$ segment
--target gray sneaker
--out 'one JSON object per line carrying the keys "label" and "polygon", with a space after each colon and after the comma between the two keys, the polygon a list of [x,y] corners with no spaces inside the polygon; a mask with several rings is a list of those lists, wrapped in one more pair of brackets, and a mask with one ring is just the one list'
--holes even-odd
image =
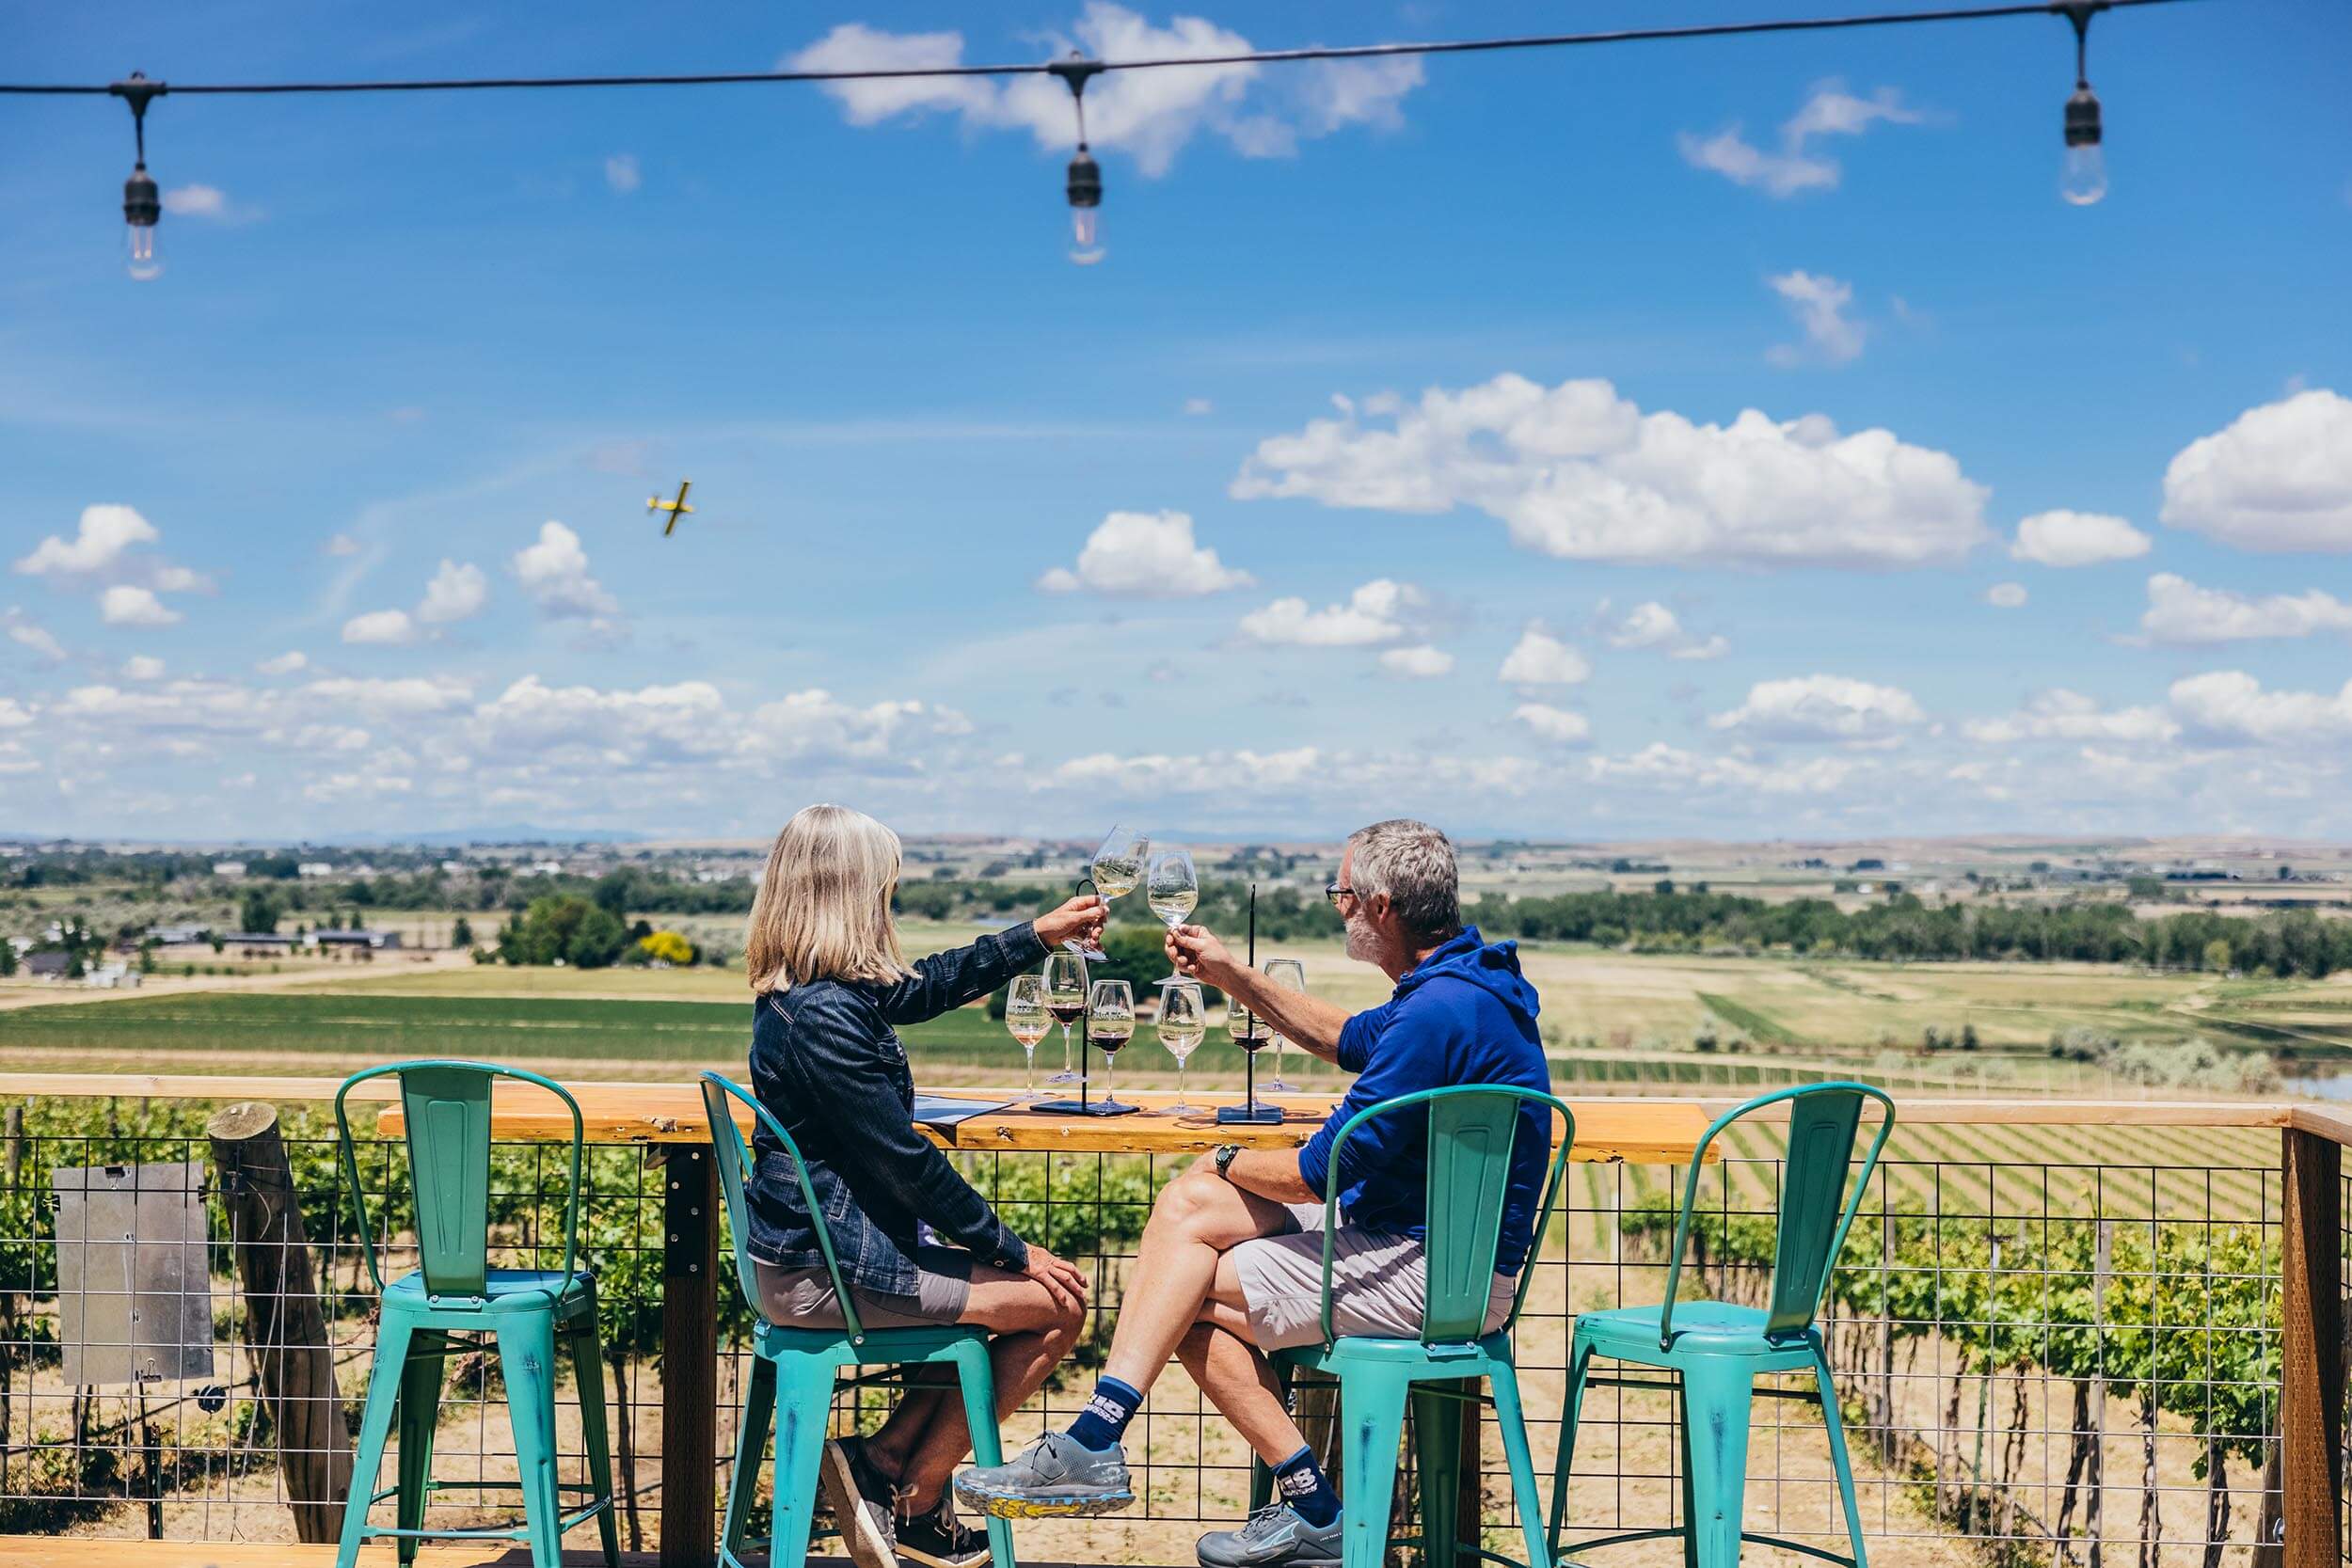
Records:
{"label": "gray sneaker", "polygon": [[819,1479],[821,1495],[856,1568],[898,1568],[892,1488],[864,1459],[862,1439],[854,1436],[828,1442],[823,1450]]}
{"label": "gray sneaker", "polygon": [[963,1502],[980,1512],[1004,1519],[1096,1515],[1125,1508],[1135,1500],[1122,1449],[1099,1451],[1086,1448],[1066,1433],[1049,1433],[1007,1464],[966,1470],[955,1477],[954,1491]]}
{"label": "gray sneaker", "polygon": [[1205,1533],[1197,1543],[1197,1559],[1203,1568],[1336,1568],[1342,1559],[1343,1513],[1321,1528],[1311,1526],[1287,1503],[1275,1502],[1254,1513],[1241,1529]]}

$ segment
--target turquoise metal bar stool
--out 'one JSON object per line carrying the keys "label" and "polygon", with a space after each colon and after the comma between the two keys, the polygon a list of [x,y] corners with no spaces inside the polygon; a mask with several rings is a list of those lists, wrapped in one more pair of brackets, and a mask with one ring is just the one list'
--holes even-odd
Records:
{"label": "turquoise metal bar stool", "polygon": [[[1002,1463],[988,1330],[973,1324],[866,1330],[862,1326],[795,1140],[755,1097],[718,1073],[704,1072],[701,1082],[731,1228],[738,1282],[755,1319],[753,1364],[741,1415],[719,1556],[727,1568],[746,1568],[741,1557],[761,1450],[773,1431],[773,1528],[769,1568],[802,1568],[807,1560],[818,1478],[837,1371],[861,1366],[943,1363],[956,1369],[977,1463],[986,1465]],[[843,1329],[796,1328],[768,1321],[760,1309],[758,1285],[748,1249],[745,1184],[754,1170],[752,1156],[731,1113],[728,1097],[745,1103],[789,1155],[844,1321]],[[986,1525],[993,1568],[1014,1568],[1010,1524],[993,1517]]]}
{"label": "turquoise metal bar stool", "polygon": [[[531,1072],[489,1064],[415,1060],[372,1069],[346,1078],[334,1100],[342,1168],[352,1191],[366,1263],[380,1298],[380,1324],[337,1561],[350,1568],[365,1538],[393,1536],[402,1563],[413,1561],[421,1539],[527,1540],[533,1568],[560,1568],[562,1535],[592,1516],[598,1518],[606,1564],[617,1568],[619,1554],[593,1277],[574,1267],[583,1136],[582,1113],[564,1086]],[[573,1125],[560,1271],[487,1268],[492,1085],[501,1077],[533,1084],[560,1097],[570,1109]],[[461,1335],[493,1335],[506,1392],[519,1480],[434,1482],[431,1461],[446,1355],[469,1344]],[[354,1085],[387,1075],[399,1078],[421,1267],[387,1286],[379,1271],[344,1101]],[[432,1492],[519,1488],[527,1520],[522,1527],[426,1529],[421,1522]],[[558,1482],[555,1390],[559,1340],[570,1356],[591,1483]],[[396,1485],[381,1492],[374,1487],[396,1412],[400,1436]],[[370,1526],[368,1509],[388,1497],[396,1499],[395,1526]],[[588,1493],[587,1501],[566,1511],[560,1500],[564,1493]]]}
{"label": "turquoise metal bar stool", "polygon": [[[1413,1404],[1422,1499],[1423,1560],[1449,1565],[1460,1553],[1508,1563],[1478,1544],[1479,1521],[1458,1518],[1463,1407],[1480,1379],[1489,1385],[1531,1568],[1549,1568],[1511,1341],[1574,1143],[1574,1117],[1566,1103],[1546,1093],[1518,1086],[1471,1085],[1417,1091],[1365,1109],[1343,1124],[1332,1146],[1326,1211],[1321,1308],[1322,1344],[1275,1352],[1270,1358],[1286,1386],[1300,1370],[1336,1377],[1342,1416],[1341,1490],[1344,1504],[1342,1568],[1380,1568],[1390,1546],[1390,1513],[1406,1402]],[[1425,1105],[1428,1124],[1424,1260],[1428,1273],[1422,1331],[1418,1338],[1334,1335],[1332,1275],[1343,1155],[1350,1136],[1368,1120]],[[1485,1333],[1514,1140],[1530,1103],[1557,1113],[1566,1123],[1508,1318],[1501,1329]],[[1262,1461],[1253,1467],[1253,1507],[1270,1497],[1271,1478]]]}
{"label": "turquoise metal bar stool", "polygon": [[[1684,1536],[1686,1561],[1695,1568],[1736,1568],[1742,1540],[1867,1568],[1867,1554],[1834,1379],[1816,1320],[1830,1276],[1896,1117],[1894,1101],[1880,1089],[1855,1082],[1833,1082],[1776,1091],[1747,1101],[1714,1119],[1700,1141],[1685,1183],[1662,1304],[1584,1313],[1576,1319],[1548,1540],[1556,1559],[1581,1401],[1597,1355],[1678,1373],[1683,1441],[1681,1528],[1616,1533],[1579,1544],[1578,1550],[1668,1536]],[[1790,1106],[1772,1280],[1766,1307],[1676,1299],[1707,1148],[1726,1127],[1758,1110],[1785,1102]],[[1832,1462],[1850,1534],[1851,1560],[1812,1545],[1744,1530],[1743,1507],[1755,1379],[1758,1374],[1810,1370],[1817,1378]],[[1848,1197],[1845,1192],[1861,1116],[1867,1101],[1878,1101],[1884,1114]]]}

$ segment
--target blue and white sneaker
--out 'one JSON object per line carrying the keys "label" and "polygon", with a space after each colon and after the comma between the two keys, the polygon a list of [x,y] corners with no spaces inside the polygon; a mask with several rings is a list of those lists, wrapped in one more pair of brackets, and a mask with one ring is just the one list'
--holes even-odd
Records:
{"label": "blue and white sneaker", "polygon": [[1066,1433],[1050,1432],[1007,1464],[965,1470],[954,1479],[954,1492],[966,1505],[993,1517],[1009,1519],[1099,1515],[1131,1506],[1135,1497],[1122,1449],[1116,1446],[1104,1451],[1089,1449]]}
{"label": "blue and white sneaker", "polygon": [[1203,1568],[1335,1568],[1341,1562],[1343,1513],[1322,1528],[1311,1525],[1287,1503],[1275,1502],[1253,1513],[1241,1529],[1205,1533],[1197,1543],[1197,1560]]}

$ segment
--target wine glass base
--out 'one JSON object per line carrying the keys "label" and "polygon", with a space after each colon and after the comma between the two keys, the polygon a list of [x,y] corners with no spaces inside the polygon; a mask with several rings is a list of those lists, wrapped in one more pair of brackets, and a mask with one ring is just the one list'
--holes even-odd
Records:
{"label": "wine glass base", "polygon": [[1180,1100],[1176,1102],[1161,1108],[1165,1113],[1178,1116],[1197,1114],[1206,1109]]}
{"label": "wine glass base", "polygon": [[1294,1086],[1278,1077],[1270,1080],[1261,1086],[1263,1092],[1279,1092],[1283,1093],[1297,1092]]}
{"label": "wine glass base", "polygon": [[1089,961],[1099,961],[1108,958],[1107,952],[1098,944],[1085,942],[1072,938],[1060,944],[1067,950]]}
{"label": "wine glass base", "polygon": [[1064,1070],[1047,1076],[1042,1082],[1049,1085],[1071,1084],[1080,1082],[1080,1075],[1074,1071]]}

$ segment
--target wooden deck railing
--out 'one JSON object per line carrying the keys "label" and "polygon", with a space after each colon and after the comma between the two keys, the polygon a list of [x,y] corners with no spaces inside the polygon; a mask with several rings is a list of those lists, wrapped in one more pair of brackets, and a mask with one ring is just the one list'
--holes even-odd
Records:
{"label": "wooden deck railing", "polygon": [[[1952,1098],[1907,1100],[1899,1107],[1905,1128],[1994,1126],[2276,1130],[2280,1142],[2277,1176],[2282,1377],[2278,1427],[2283,1542],[2256,1545],[2256,1567],[2317,1568],[2346,1560],[2344,1527],[2344,1145],[2352,1141],[2352,1117],[2316,1105],[2269,1101],[2127,1101]],[[669,1144],[660,1246],[663,1297],[663,1516],[687,1522],[710,1516],[718,1470],[716,1332],[718,1276],[715,1170],[704,1130],[687,1124],[644,1134]],[[294,1104],[331,1100],[336,1080],[178,1075],[0,1073],[0,1103],[59,1097],[202,1102],[260,1100]],[[1677,1138],[1733,1101],[1713,1099],[1612,1097],[1606,1103],[1614,1117],[1597,1158],[1668,1163]],[[1057,1132],[1053,1140],[985,1145],[1112,1154],[1197,1148],[1224,1134],[1114,1119]],[[592,1118],[614,1142],[652,1100],[672,1110],[693,1100],[687,1085],[574,1085]],[[675,1568],[699,1568],[712,1560],[710,1531],[689,1527],[661,1530],[661,1561]],[[383,1080],[365,1088],[370,1099],[389,1100],[392,1085]]]}

